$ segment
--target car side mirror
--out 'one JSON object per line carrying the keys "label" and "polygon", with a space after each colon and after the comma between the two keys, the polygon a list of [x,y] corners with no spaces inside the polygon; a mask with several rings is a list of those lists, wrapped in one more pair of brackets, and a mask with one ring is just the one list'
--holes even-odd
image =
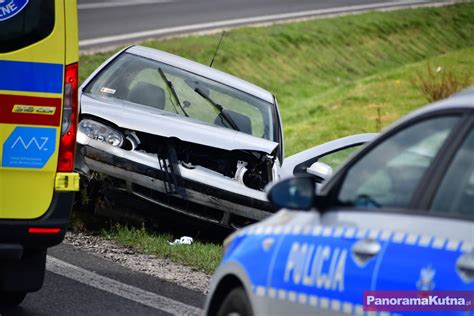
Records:
{"label": "car side mirror", "polygon": [[268,194],[268,199],[273,205],[279,209],[283,208],[297,210],[308,210],[313,207],[315,198],[315,182],[313,178],[309,177],[295,177],[293,178],[286,179],[272,186]]}
{"label": "car side mirror", "polygon": [[316,162],[311,165],[311,166],[306,169],[306,172],[322,180],[325,180],[332,176],[333,172],[332,167],[322,162]]}

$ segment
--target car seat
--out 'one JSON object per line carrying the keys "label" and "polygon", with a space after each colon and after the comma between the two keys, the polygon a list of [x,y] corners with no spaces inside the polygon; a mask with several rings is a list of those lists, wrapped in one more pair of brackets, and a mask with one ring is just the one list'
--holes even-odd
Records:
{"label": "car seat", "polygon": [[[235,123],[240,131],[244,133],[252,135],[252,131],[251,120],[248,116],[229,110],[224,109],[223,112],[225,112]],[[220,115],[218,116],[217,116],[214,122],[215,125],[227,127],[229,126],[229,123]]]}
{"label": "car seat", "polygon": [[165,94],[164,90],[160,87],[156,85],[146,82],[140,81],[133,86],[129,93],[128,100],[132,102],[145,105],[162,110],[164,109],[165,105]]}

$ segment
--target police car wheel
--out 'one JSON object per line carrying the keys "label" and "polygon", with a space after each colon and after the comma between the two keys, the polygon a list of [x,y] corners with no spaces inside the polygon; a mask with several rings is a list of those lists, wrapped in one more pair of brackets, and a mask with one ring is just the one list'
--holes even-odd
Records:
{"label": "police car wheel", "polygon": [[217,316],[249,316],[253,315],[252,309],[249,300],[245,291],[242,287],[238,287],[229,292],[222,302],[222,303],[217,312]]}
{"label": "police car wheel", "polygon": [[13,307],[19,305],[23,301],[26,296],[26,292],[18,292],[14,293],[6,292],[1,292],[0,290],[0,307]]}

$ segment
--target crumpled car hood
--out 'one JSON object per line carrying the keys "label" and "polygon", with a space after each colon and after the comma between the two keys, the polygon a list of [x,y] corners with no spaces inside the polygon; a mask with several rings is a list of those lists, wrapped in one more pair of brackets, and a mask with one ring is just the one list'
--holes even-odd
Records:
{"label": "crumpled car hood", "polygon": [[87,94],[82,94],[80,102],[82,115],[87,114],[102,118],[107,120],[122,128],[144,132],[165,137],[173,137],[185,141],[209,146],[231,151],[232,150],[249,150],[263,152],[271,155],[277,147],[278,143],[256,137],[240,132],[211,125],[171,113],[129,102],[117,99],[109,99]]}

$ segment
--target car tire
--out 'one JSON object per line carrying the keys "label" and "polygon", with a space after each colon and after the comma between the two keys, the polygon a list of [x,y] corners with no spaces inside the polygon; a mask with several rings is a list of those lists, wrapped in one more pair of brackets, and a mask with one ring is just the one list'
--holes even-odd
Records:
{"label": "car tire", "polygon": [[245,291],[242,287],[237,287],[230,291],[223,300],[217,312],[217,316],[252,316],[253,313],[249,299]]}
{"label": "car tire", "polygon": [[4,292],[0,291],[0,307],[14,307],[22,303],[27,293],[25,292]]}

